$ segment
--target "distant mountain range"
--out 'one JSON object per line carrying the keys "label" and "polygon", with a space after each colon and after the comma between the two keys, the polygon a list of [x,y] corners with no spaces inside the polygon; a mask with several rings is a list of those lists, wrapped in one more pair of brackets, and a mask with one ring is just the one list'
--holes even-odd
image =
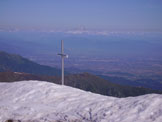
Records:
{"label": "distant mountain range", "polygon": [[1,51],[0,54],[0,72],[9,71],[18,72],[22,72],[34,74],[39,75],[50,75],[55,76],[55,75],[59,76],[61,73],[60,69],[54,68],[47,66],[41,65],[29,60],[18,55],[12,54],[11,54],[4,52]]}

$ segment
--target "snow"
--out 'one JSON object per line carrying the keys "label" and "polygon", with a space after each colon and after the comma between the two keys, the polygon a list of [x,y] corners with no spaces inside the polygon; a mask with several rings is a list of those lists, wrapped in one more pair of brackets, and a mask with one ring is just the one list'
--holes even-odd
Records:
{"label": "snow", "polygon": [[162,95],[155,94],[151,94],[135,97],[119,98],[104,96],[84,91],[66,86],[57,85],[52,83],[41,81],[20,81],[22,82],[6,83],[0,83],[0,122],[4,122],[9,119],[13,119],[16,122],[60,122],[119,122],[162,122]]}

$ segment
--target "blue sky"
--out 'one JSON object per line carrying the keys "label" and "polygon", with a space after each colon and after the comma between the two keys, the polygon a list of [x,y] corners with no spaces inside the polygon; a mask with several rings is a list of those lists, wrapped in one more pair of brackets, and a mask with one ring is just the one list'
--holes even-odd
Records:
{"label": "blue sky", "polygon": [[72,29],[80,27],[84,27],[88,29],[102,30],[111,30],[142,31],[162,31],[162,0],[0,0],[0,28],[10,28],[31,29],[35,28],[40,29]]}

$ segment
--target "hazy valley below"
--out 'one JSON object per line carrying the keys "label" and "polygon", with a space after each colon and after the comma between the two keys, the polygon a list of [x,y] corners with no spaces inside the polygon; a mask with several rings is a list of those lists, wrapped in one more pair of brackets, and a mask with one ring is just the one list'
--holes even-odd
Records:
{"label": "hazy valley below", "polygon": [[[65,59],[65,67],[67,72],[74,73],[79,73],[88,72],[97,75],[101,76],[106,79],[109,78],[115,83],[134,86],[142,86],[161,90],[162,78],[162,33],[142,33],[138,32],[134,33],[110,33],[107,35],[96,35],[83,33],[81,34],[74,34],[63,32],[38,32],[18,31],[14,31],[10,32],[6,31],[0,31],[0,50],[8,52],[17,54],[25,57],[40,64],[49,66],[57,68],[60,68],[61,64],[61,59],[57,55],[60,51],[60,40],[64,39],[65,45],[65,52],[69,55],[69,59]],[[148,85],[150,84],[156,84],[155,87]]]}

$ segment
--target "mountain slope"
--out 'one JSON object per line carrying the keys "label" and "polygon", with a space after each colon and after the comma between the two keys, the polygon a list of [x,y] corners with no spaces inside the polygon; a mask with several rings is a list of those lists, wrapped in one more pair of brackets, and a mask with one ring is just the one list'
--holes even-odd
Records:
{"label": "mountain slope", "polygon": [[66,122],[68,121],[73,122],[132,122],[145,122],[143,121],[152,122],[162,122],[162,95],[152,94],[141,96],[136,97],[120,98],[108,97],[96,94],[65,86],[58,85],[46,82],[34,81],[21,81],[23,82],[5,83],[0,83],[0,121],[3,122],[10,119],[19,121],[24,122],[59,122],[57,121]]}
{"label": "mountain slope", "polygon": [[152,93],[158,93],[162,94],[162,91],[154,90],[148,88],[138,87],[134,87],[121,85],[113,83],[103,79],[100,77],[87,73],[81,73],[83,74],[79,74],[69,75],[65,77],[65,84],[70,85],[68,86],[73,86],[73,87],[82,89],[88,91],[95,92],[93,93],[98,93],[104,95],[119,97],[123,97],[134,96],[142,95]]}
{"label": "mountain slope", "polygon": [[6,71],[23,72],[34,74],[45,75],[60,75],[61,71],[60,70],[56,68],[52,68],[48,66],[41,65],[31,61],[18,55],[10,54],[9,54],[5,52],[0,52],[0,72]]}
{"label": "mountain slope", "polygon": [[113,76],[97,75],[100,77],[106,80],[108,80],[112,82],[113,83],[122,85],[133,86],[139,86],[147,88],[155,89],[156,90],[161,90],[162,92],[162,83],[160,82],[161,80],[159,79],[162,79],[158,76],[156,76],[156,79],[152,78],[146,78],[148,77],[144,78],[140,78],[136,80],[130,79],[132,80],[123,77]]}
{"label": "mountain slope", "polygon": [[[65,76],[65,85],[71,86],[77,88],[87,91],[91,91],[91,92],[109,96],[122,97],[135,96],[147,94],[152,93],[157,93],[162,94],[162,91],[154,90],[140,87],[136,87],[124,86],[109,82],[97,76],[87,73],[83,73],[81,74],[77,74],[69,75]],[[59,84],[61,83],[61,81],[60,77],[50,76],[46,76],[34,75],[25,73],[11,72],[0,72],[0,82],[9,82],[25,80],[35,80],[46,81]]]}

